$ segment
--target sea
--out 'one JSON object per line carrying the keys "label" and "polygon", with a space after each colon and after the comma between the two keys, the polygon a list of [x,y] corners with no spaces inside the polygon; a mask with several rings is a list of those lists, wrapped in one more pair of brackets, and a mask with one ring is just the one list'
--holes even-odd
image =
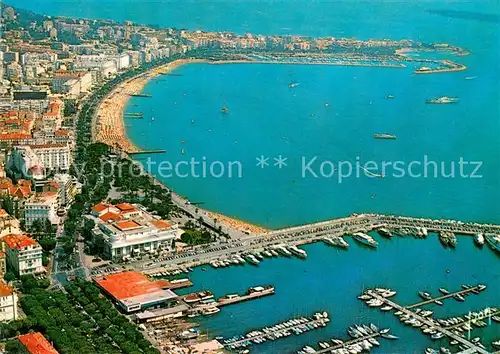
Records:
{"label": "sea", "polygon": [[[139,160],[175,191],[208,209],[272,229],[346,216],[354,212],[372,212],[484,222],[500,222],[500,130],[499,1],[424,0],[420,1],[299,1],[295,0],[257,1],[24,0],[17,5],[47,14],[134,21],[159,26],[240,33],[397,39],[409,39],[429,43],[451,43],[471,52],[466,56],[444,56],[467,66],[467,71],[426,75],[413,74],[414,66],[399,68],[256,64],[191,64],[175,69],[176,76],[162,76],[152,80],[144,89],[152,98],[131,98],[126,111],[144,113],[144,119],[125,119],[128,137],[142,149],[165,149],[167,153],[141,156]],[[277,288],[274,296],[227,307],[213,317],[198,319],[202,330],[212,336],[231,337],[296,316],[309,316],[315,311],[328,311],[333,321],[324,329],[253,347],[251,353],[290,353],[333,337],[346,338],[345,330],[350,324],[371,322],[391,329],[401,340],[383,341],[374,353],[421,353],[427,347],[439,348],[447,341],[433,342],[419,331],[397,323],[393,315],[369,308],[355,298],[364,289],[376,286],[392,288],[398,292],[395,299],[403,305],[418,302],[418,291],[425,290],[437,295],[439,286],[458,291],[462,283],[485,283],[489,289],[482,294],[469,296],[463,304],[447,299],[443,307],[431,306],[437,317],[462,314],[489,306],[500,307],[499,258],[489,249],[476,249],[470,237],[460,237],[456,251],[443,248],[433,234],[426,241],[407,237],[382,240],[376,251],[352,243],[348,251],[339,251],[321,244],[303,246],[309,255],[307,259],[267,259],[257,267],[247,266],[223,269],[197,268],[190,276],[195,285],[186,291],[210,288],[217,296],[244,291],[250,286],[272,284]],[[500,339],[500,325],[492,325],[471,334],[482,337],[485,344]],[[428,105],[426,99],[443,96],[459,97],[458,104]],[[396,134],[397,140],[372,139],[375,133]],[[191,161],[198,162],[194,174]],[[427,58],[429,53],[413,53]],[[396,161],[403,171],[395,170]]]}

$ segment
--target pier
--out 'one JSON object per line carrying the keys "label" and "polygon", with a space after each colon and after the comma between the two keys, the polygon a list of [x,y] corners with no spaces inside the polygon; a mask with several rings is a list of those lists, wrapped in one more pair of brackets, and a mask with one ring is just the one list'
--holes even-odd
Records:
{"label": "pier", "polygon": [[133,93],[135,94],[130,94],[131,97],[136,97],[151,98],[152,96],[151,94],[147,94]]}
{"label": "pier", "polygon": [[435,328],[436,331],[440,332],[444,335],[456,341],[473,350],[472,353],[488,354],[489,352],[466,339],[456,334],[436,323],[435,321],[425,317],[421,316],[417,313],[412,311],[408,308],[400,305],[380,295],[376,292],[372,290],[368,290],[366,293],[372,297],[395,309],[404,313],[416,319],[427,326]]}
{"label": "pier", "polygon": [[164,149],[158,149],[154,150],[154,149],[152,150],[143,150],[131,152],[128,153],[128,155],[133,155],[150,154],[155,154],[164,153],[167,151]]}
{"label": "pier", "polygon": [[[478,321],[481,321],[488,318],[491,320],[491,317],[494,316],[500,315],[500,310],[495,310],[497,311],[492,311],[484,314],[484,315],[472,318],[466,321],[468,322],[465,322],[469,324],[469,325]],[[449,330],[450,330],[464,325],[465,324],[461,322],[450,326],[444,327]],[[462,316],[457,316],[460,317],[464,317]]]}
{"label": "pier", "polygon": [[[368,232],[379,228],[416,230],[418,228],[423,228],[430,232],[448,231],[469,238],[472,243],[472,236],[478,233],[487,234],[500,234],[500,225],[473,223],[467,223],[454,220],[444,220],[376,214],[357,214],[347,217],[295,227],[286,228],[261,234],[243,235],[235,233],[230,241],[203,247],[203,253],[197,251],[202,247],[194,247],[181,255],[171,255],[162,263],[149,265],[144,269],[159,268],[166,268],[184,264],[198,265],[206,264],[215,259],[229,257],[235,254],[262,249],[281,243],[285,243],[289,245],[298,245],[320,241],[324,236],[347,236],[359,232]],[[183,203],[176,203],[180,208],[189,212],[197,207]]]}
{"label": "pier", "polygon": [[160,75],[171,76],[183,76],[182,74],[174,73],[165,72],[161,72]]}
{"label": "pier", "polygon": [[275,288],[269,288],[267,289],[263,289],[262,291],[258,291],[250,292],[244,295],[236,295],[233,297],[228,296],[217,299],[216,306],[219,307],[225,306],[238,303],[260,298],[263,297],[273,295],[275,294]]}
{"label": "pier", "polygon": [[371,338],[375,338],[380,336],[381,335],[380,331],[367,335],[362,337],[351,339],[340,344],[331,345],[330,347],[324,349],[320,349],[316,350],[315,354],[318,354],[329,353],[333,350],[349,347],[351,345],[357,344]]}
{"label": "pier", "polygon": [[463,290],[444,295],[434,298],[417,303],[412,305],[406,306],[407,309],[410,309],[424,305],[434,303],[435,301],[439,301],[441,300],[450,298],[456,295],[464,295],[469,293],[473,291],[474,290],[479,290],[479,286],[475,286],[468,289]]}
{"label": "pier", "polygon": [[124,117],[127,118],[141,118],[142,120],[143,116],[143,113],[124,113]]}

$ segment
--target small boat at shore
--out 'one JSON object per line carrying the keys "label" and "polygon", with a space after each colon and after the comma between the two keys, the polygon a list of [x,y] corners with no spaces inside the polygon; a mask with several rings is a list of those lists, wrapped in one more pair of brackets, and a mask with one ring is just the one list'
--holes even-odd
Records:
{"label": "small boat at shore", "polygon": [[478,233],[474,235],[474,242],[479,246],[483,246],[485,241],[484,236],[483,234],[479,233]]}
{"label": "small boat at shore", "polygon": [[425,300],[431,300],[432,298],[431,294],[427,292],[421,291],[418,293],[421,298]]}
{"label": "small boat at shore", "polygon": [[365,245],[375,248],[378,246],[378,242],[376,241],[370,236],[364,233],[358,232],[353,234],[353,238],[357,241]]}
{"label": "small boat at shore", "polygon": [[392,237],[393,235],[388,229],[384,228],[381,228],[376,231],[382,236],[388,237]]}
{"label": "small boat at shore", "polygon": [[449,291],[447,289],[443,288],[439,288],[439,290],[442,294],[447,295],[449,294]]}
{"label": "small boat at shore", "polygon": [[325,244],[345,249],[349,247],[349,244],[340,236],[334,236],[330,237],[325,237],[322,239]]}
{"label": "small boat at shore", "polygon": [[289,251],[296,256],[303,259],[307,258],[307,252],[295,246],[288,246]]}

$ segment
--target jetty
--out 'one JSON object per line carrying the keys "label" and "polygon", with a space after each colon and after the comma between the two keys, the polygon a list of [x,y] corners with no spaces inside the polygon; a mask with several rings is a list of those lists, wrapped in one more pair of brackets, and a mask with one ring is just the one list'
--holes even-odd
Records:
{"label": "jetty", "polygon": [[359,343],[361,343],[372,338],[380,337],[382,333],[380,331],[376,331],[376,332],[356,338],[352,339],[346,341],[341,344],[335,344],[330,346],[330,347],[322,349],[317,349],[314,354],[318,354],[329,353],[336,349],[347,348],[350,346],[355,345]]}
{"label": "jetty", "polygon": [[164,149],[154,149],[152,150],[141,150],[127,153],[129,154],[127,155],[133,155],[150,154],[155,154],[164,153],[167,151]]}
{"label": "jetty", "polygon": [[184,76],[181,74],[175,73],[163,72],[158,73],[161,75],[170,76]]}
{"label": "jetty", "polygon": [[[500,309],[488,309],[488,311],[482,311],[482,314],[478,316],[472,318],[471,316],[465,323],[472,324],[476,323],[477,321],[481,321],[487,319],[491,321],[491,317],[495,316],[500,315]],[[449,326],[446,326],[446,329],[450,330],[464,325],[464,322],[460,322]],[[467,315],[463,315],[461,316],[454,316],[457,317],[466,317]],[[468,315],[469,315],[470,317],[470,312]]]}
{"label": "jetty", "polygon": [[144,118],[143,113],[124,113],[124,117],[127,118]]}
{"label": "jetty", "polygon": [[443,327],[430,318],[424,317],[413,311],[409,308],[401,305],[387,298],[382,296],[373,290],[367,290],[366,293],[373,298],[378,300],[384,304],[389,306],[415,319],[429,327],[433,327],[436,331],[441,333],[446,336],[460,343],[466,347],[472,350],[471,353],[489,354],[489,352],[473,343],[467,339]]}
{"label": "jetty", "polygon": [[446,299],[451,298],[457,295],[464,295],[474,291],[475,290],[480,290],[480,289],[479,285],[467,289],[458,291],[440,296],[435,298],[431,298],[431,299],[416,303],[412,305],[406,306],[407,309],[410,309],[433,303]]}
{"label": "jetty", "polygon": [[[400,235],[417,235],[423,231],[424,235],[430,232],[450,232],[461,236],[457,239],[469,238],[472,243],[473,236],[479,233],[500,235],[500,225],[480,223],[464,222],[453,220],[420,218],[379,214],[354,214],[348,217],[277,230],[260,234],[231,233],[231,238],[228,242],[206,245],[202,247],[194,247],[186,251],[181,255],[170,255],[161,263],[142,262],[143,269],[164,268],[175,267],[183,264],[193,266],[207,264],[214,260],[228,258],[236,254],[240,254],[273,247],[280,244],[291,245],[299,245],[322,241],[325,237],[344,236],[346,241],[348,237],[358,232],[365,233],[383,228],[392,231],[397,230]],[[196,215],[196,207],[184,201],[176,201],[176,205],[190,215]],[[212,226],[205,217],[208,226]],[[214,225],[212,230],[217,230]]]}
{"label": "jetty", "polygon": [[138,93],[134,93],[129,95],[132,97],[137,97],[150,98],[153,96],[150,94],[144,94]]}
{"label": "jetty", "polygon": [[216,307],[220,307],[238,303],[260,298],[263,297],[273,295],[275,294],[275,289],[271,285],[266,287],[260,287],[250,288],[246,295],[241,295],[236,294],[232,295],[227,295],[216,300]]}

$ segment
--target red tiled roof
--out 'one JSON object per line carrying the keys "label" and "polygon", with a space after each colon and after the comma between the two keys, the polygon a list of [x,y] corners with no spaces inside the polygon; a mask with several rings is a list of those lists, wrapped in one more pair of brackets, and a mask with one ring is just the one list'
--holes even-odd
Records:
{"label": "red tiled roof", "polygon": [[136,209],[132,204],[128,203],[120,203],[115,206],[122,212],[131,212],[136,210]]}
{"label": "red tiled roof", "polygon": [[170,223],[164,220],[155,220],[151,222],[156,228],[161,229],[167,229],[171,227]]}
{"label": "red tiled roof", "polygon": [[2,239],[5,243],[10,249],[15,249],[19,250],[30,246],[38,245],[38,244],[35,240],[30,237],[26,235],[20,234],[9,234],[2,238]]}
{"label": "red tiled roof", "polygon": [[0,297],[9,296],[13,294],[13,288],[9,286],[2,281],[0,281]]}
{"label": "red tiled roof", "polygon": [[67,145],[65,144],[42,144],[40,145],[31,145],[29,146],[33,149],[53,148],[60,148],[67,147]]}
{"label": "red tiled roof", "polygon": [[26,348],[30,354],[58,354],[57,350],[53,347],[41,333],[35,332],[36,333],[31,333],[19,336],[18,339]]}
{"label": "red tiled roof", "polygon": [[9,215],[4,209],[0,209],[0,217],[5,217]]}
{"label": "red tiled roof", "polygon": [[98,213],[100,213],[110,207],[109,206],[109,205],[104,203],[100,203],[92,207],[92,210]]}
{"label": "red tiled roof", "polygon": [[109,294],[118,300],[123,300],[140,295],[151,293],[164,289],[163,283],[161,282],[152,281],[143,274],[139,272],[131,271],[119,273],[94,278],[94,281]]}
{"label": "red tiled roof", "polygon": [[13,140],[30,139],[32,136],[30,134],[14,133],[2,133],[4,134],[0,134],[0,140]]}
{"label": "red tiled roof", "polygon": [[140,227],[141,225],[134,221],[130,220],[124,220],[126,221],[121,221],[116,223],[115,226],[121,230],[124,231]]}
{"label": "red tiled roof", "polygon": [[106,222],[113,221],[117,221],[121,219],[121,217],[119,214],[112,212],[109,211],[99,217],[102,221]]}
{"label": "red tiled roof", "polygon": [[56,130],[54,134],[56,135],[54,136],[68,136],[72,133],[68,130],[61,129],[57,130]]}

